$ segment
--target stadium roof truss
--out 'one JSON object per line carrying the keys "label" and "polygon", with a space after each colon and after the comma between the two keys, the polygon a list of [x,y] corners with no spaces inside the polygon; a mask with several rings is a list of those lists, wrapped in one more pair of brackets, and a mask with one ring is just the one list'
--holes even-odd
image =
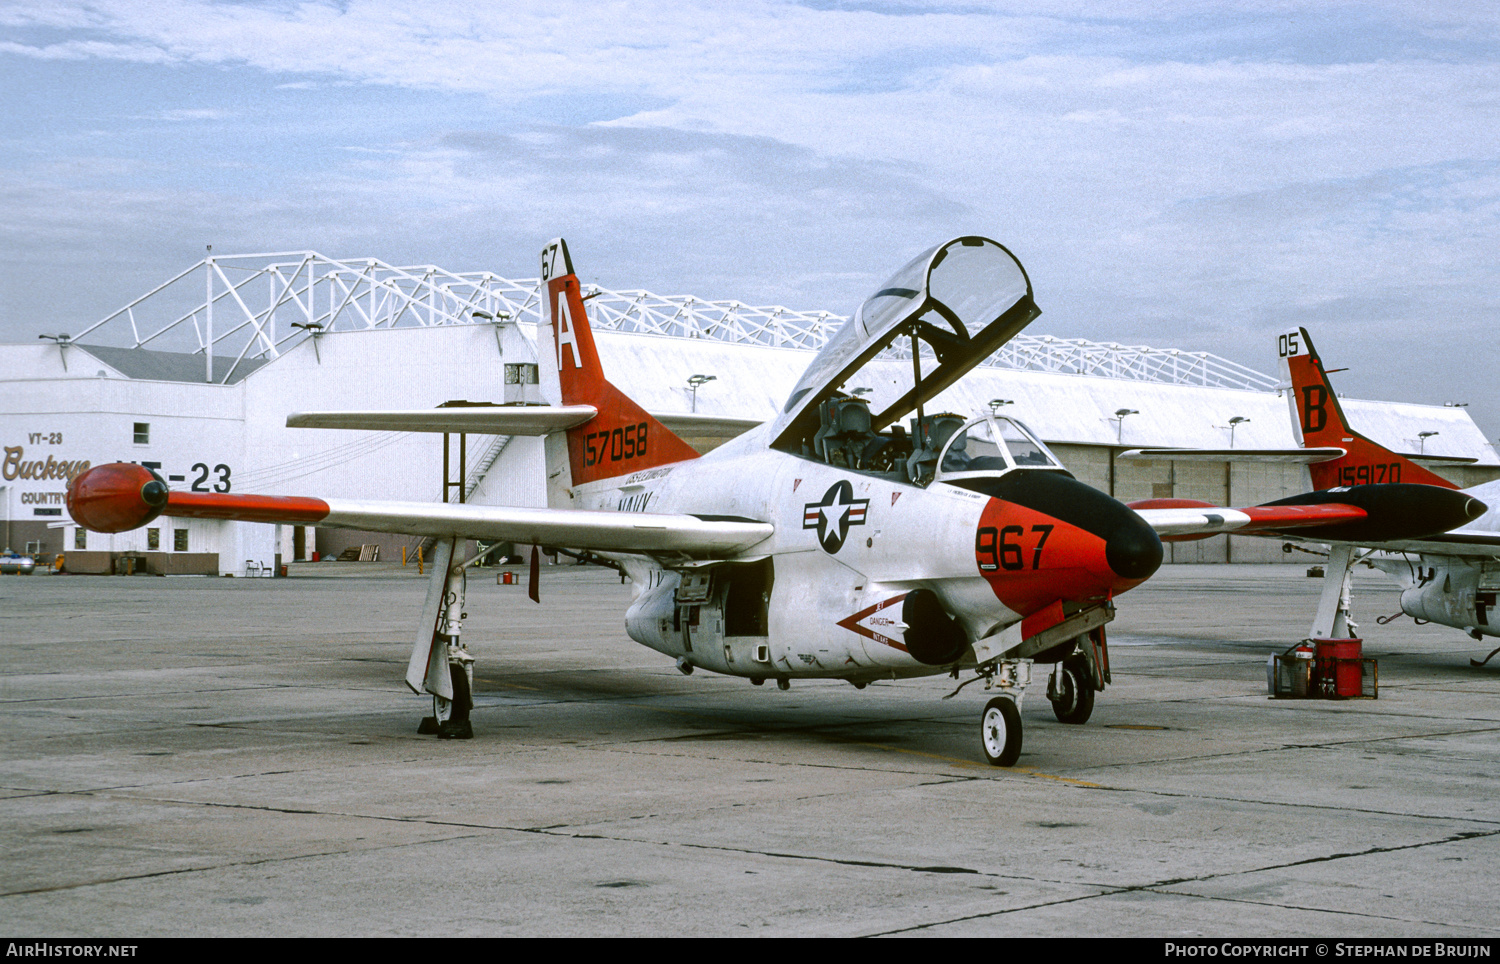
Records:
{"label": "stadium roof truss", "polygon": [[[337,260],[309,251],[208,257],[74,336],[74,342],[91,335],[136,346],[205,354],[205,381],[228,382],[244,358],[274,358],[300,341],[324,332],[464,324],[540,323],[539,279],[507,279],[490,272],[453,273],[432,265],[395,267],[373,258]],[[590,285],[584,292],[592,326],[596,329],[813,351],[822,347],[847,316],[696,298],[689,295],[664,296],[641,290],[614,291]],[[985,367],[1101,376],[1111,378],[1262,391],[1275,389],[1277,379],[1212,354],[1021,334],[984,362]],[[236,359],[215,379],[214,355]],[[885,353],[894,358],[909,357],[909,347],[893,347]],[[193,275],[202,272],[201,288]]]}

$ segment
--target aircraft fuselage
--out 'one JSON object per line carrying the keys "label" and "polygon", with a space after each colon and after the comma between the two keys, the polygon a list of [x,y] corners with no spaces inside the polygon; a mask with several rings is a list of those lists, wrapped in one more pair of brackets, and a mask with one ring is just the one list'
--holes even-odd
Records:
{"label": "aircraft fuselage", "polygon": [[697,667],[752,678],[822,677],[858,680],[934,675],[975,661],[967,643],[996,633],[1059,601],[1069,610],[1097,604],[1144,581],[1160,561],[1160,542],[1127,507],[1055,470],[997,473],[993,482],[1025,493],[1018,499],[998,498],[972,488],[937,482],[924,487],[766,449],[757,430],[702,458],[574,487],[576,508],[670,513],[771,522],[775,535],[735,559],[667,568],[647,557],[615,555],[631,576],[638,592],[626,619],[628,633],[638,642]]}

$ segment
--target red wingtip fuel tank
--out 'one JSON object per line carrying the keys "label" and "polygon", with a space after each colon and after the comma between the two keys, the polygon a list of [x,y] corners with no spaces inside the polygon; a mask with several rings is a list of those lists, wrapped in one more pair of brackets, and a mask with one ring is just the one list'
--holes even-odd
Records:
{"label": "red wingtip fuel tank", "polygon": [[123,532],[141,527],[158,517],[167,506],[169,494],[167,483],[150,470],[134,463],[112,463],[91,468],[77,476],[69,487],[65,503],[73,520],[91,531],[109,533]]}
{"label": "red wingtip fuel tank", "polygon": [[163,514],[173,517],[235,520],[272,523],[317,524],[329,516],[330,508],[326,502],[314,498],[187,492],[172,492],[160,477],[144,467],[131,463],[112,463],[91,468],[78,476],[68,489],[67,504],[71,517],[86,529],[98,532],[122,532],[141,527]]}

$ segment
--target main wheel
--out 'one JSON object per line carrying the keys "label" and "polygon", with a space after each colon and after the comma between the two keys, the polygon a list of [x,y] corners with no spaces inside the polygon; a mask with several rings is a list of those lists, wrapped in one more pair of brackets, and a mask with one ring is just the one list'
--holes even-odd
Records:
{"label": "main wheel", "polygon": [[1013,700],[1005,697],[998,697],[989,701],[984,710],[981,723],[981,739],[988,762],[994,766],[1013,767],[1019,756],[1022,743],[1022,724],[1019,712]]}
{"label": "main wheel", "polygon": [[441,739],[472,739],[473,733],[470,712],[473,706],[472,696],[467,667],[450,663],[450,676],[454,691],[451,716],[439,726],[436,735]]}
{"label": "main wheel", "polygon": [[1056,717],[1060,722],[1076,725],[1086,723],[1090,717],[1094,706],[1095,694],[1086,658],[1078,655],[1068,657],[1059,666],[1057,689],[1057,699],[1050,700]]}

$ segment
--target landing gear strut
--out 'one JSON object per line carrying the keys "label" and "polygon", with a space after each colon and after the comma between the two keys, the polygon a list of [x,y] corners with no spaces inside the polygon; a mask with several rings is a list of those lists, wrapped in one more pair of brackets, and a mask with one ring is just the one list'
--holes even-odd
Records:
{"label": "landing gear strut", "polygon": [[423,617],[410,659],[406,680],[413,691],[431,693],[433,700],[433,715],[422,719],[417,732],[426,735],[436,735],[441,739],[471,739],[473,734],[469,711],[473,708],[472,690],[474,657],[468,652],[461,638],[466,590],[466,566],[455,561],[457,539],[439,543],[434,554],[434,567],[423,612]]}
{"label": "landing gear strut", "polygon": [[1347,639],[1356,637],[1359,628],[1352,618],[1351,595],[1352,569],[1368,552],[1362,553],[1350,546],[1336,545],[1331,547],[1324,573],[1318,609],[1309,634],[1309,639]]}

